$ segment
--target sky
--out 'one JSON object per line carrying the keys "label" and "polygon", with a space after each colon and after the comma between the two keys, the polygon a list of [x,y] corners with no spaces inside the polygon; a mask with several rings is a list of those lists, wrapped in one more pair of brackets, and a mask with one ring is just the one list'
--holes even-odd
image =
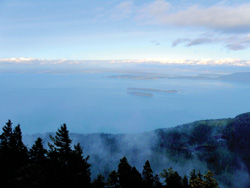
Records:
{"label": "sky", "polygon": [[83,0],[35,0],[0,0],[0,62],[10,60],[10,58],[17,58],[11,61],[21,60],[20,58],[44,59],[91,60],[121,60],[126,61],[135,60],[139,62],[152,60],[161,61],[188,61],[192,60],[222,62],[232,61],[241,62],[250,61],[250,0],[226,0],[222,1],[208,0],[127,0],[93,0],[89,1]]}

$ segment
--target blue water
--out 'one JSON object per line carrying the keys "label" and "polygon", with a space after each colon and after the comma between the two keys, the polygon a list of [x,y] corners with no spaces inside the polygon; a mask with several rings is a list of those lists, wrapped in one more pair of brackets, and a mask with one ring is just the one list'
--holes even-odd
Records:
{"label": "blue water", "polygon": [[[68,125],[70,132],[86,133],[99,132],[121,133],[122,132],[143,132],[159,128],[170,127],[202,119],[208,119],[232,117],[245,112],[250,111],[250,83],[246,82],[212,81],[214,80],[193,80],[177,79],[139,80],[119,79],[107,77],[113,73],[71,74],[13,74],[0,74],[0,120],[1,128],[9,118],[14,122],[14,126],[20,123],[23,133],[32,133],[56,131],[61,124],[65,123]],[[159,89],[166,90],[178,90],[178,93],[166,93],[152,92],[154,97],[144,97],[127,94],[127,87]]]}

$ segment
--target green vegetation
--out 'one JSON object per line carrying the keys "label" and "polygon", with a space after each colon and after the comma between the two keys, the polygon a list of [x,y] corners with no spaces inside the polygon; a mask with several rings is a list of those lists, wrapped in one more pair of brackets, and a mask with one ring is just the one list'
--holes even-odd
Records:
{"label": "green vegetation", "polygon": [[[187,176],[181,177],[178,173],[171,168],[163,171],[160,175],[154,174],[149,161],[146,161],[141,174],[135,167],[130,165],[126,157],[123,157],[119,162],[117,171],[114,170],[110,172],[106,181],[104,176],[100,174],[91,182],[90,165],[88,161],[89,157],[84,158],[82,148],[79,143],[71,147],[72,140],[70,139],[66,124],[63,124],[58,130],[54,136],[50,136],[51,142],[48,144],[49,148],[48,150],[44,148],[42,139],[38,138],[29,150],[23,143],[20,125],[17,125],[12,131],[12,122],[9,120],[3,128],[3,132],[0,136],[0,143],[1,187],[11,187],[34,188],[44,187],[48,188],[67,187],[105,188],[103,187],[116,188],[136,188],[140,187],[151,188],[159,188],[163,187],[170,188],[219,188],[218,184],[213,177],[214,175],[209,171],[203,176],[194,170],[190,173],[190,177],[188,180]],[[163,182],[162,184],[159,177],[163,178]]]}

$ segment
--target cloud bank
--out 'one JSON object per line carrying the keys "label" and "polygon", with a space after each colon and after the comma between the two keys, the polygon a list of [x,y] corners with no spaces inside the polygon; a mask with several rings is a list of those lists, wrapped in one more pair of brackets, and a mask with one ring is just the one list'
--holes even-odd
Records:
{"label": "cloud bank", "polygon": [[107,65],[107,67],[109,67],[113,65],[127,65],[148,64],[153,64],[166,65],[170,64],[185,65],[200,65],[221,66],[221,65],[228,66],[250,66],[250,60],[245,60],[233,58],[219,59],[216,60],[212,59],[180,59],[176,58],[176,59],[172,58],[160,59],[138,59],[116,60],[68,60],[64,59],[54,60],[39,59],[31,58],[11,58],[7,59],[0,59],[0,66],[4,64],[6,65],[10,64],[37,65],[43,66],[48,65],[58,66],[63,65],[72,66],[83,65],[92,65],[97,67],[101,65],[103,66]]}
{"label": "cloud bank", "polygon": [[178,10],[176,7],[164,0],[157,0],[153,2],[145,5],[142,8],[138,9],[138,17],[142,19],[149,19],[145,22],[153,24],[156,23],[160,24],[180,26],[187,27],[185,26],[195,27],[199,27],[210,28],[214,30],[232,32],[250,32],[250,3],[247,3],[235,6],[231,6],[220,4],[216,4],[212,6],[208,7],[204,7],[197,5],[182,8]]}
{"label": "cloud bank", "polygon": [[172,45],[173,47],[184,43],[186,47],[208,44],[220,44],[229,50],[237,51],[246,49],[250,47],[250,3],[247,3],[235,5],[227,5],[225,1],[220,2],[211,6],[199,5],[182,5],[179,3],[170,3],[165,0],[156,0],[136,6],[132,1],[124,1],[115,8],[112,15],[118,19],[126,18],[130,17],[137,21],[137,23],[144,25],[163,26],[167,27],[172,26],[179,28],[191,29],[190,35],[192,36],[195,30],[205,32],[209,31],[213,33],[211,36],[197,36],[194,38],[186,37],[188,38],[179,38],[173,41]]}

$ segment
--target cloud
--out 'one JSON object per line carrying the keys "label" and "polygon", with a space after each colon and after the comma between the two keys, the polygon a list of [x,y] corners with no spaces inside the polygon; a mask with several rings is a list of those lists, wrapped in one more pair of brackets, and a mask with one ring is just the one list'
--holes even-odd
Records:
{"label": "cloud", "polygon": [[220,65],[231,66],[250,66],[250,60],[245,60],[233,58],[217,59],[218,60],[210,59],[185,59],[171,58],[167,58],[165,59],[146,59],[128,60],[114,60],[110,62],[113,63],[117,63],[136,64],[159,64],[166,65],[170,64],[187,65],[205,65],[216,66]]}
{"label": "cloud", "polygon": [[197,45],[213,43],[223,43],[227,49],[228,48],[230,50],[235,50],[233,51],[246,49],[250,47],[250,34],[246,35],[242,35],[224,36],[225,37],[211,35],[211,36],[206,37],[190,38],[180,38],[176,40],[172,43],[172,47],[174,47],[181,44],[185,44],[185,46],[189,47]]}
{"label": "cloud", "polygon": [[179,7],[174,7],[169,3],[164,0],[157,0],[149,4],[144,5],[138,12],[138,17],[146,23],[155,24],[171,25],[185,27],[197,27],[208,28],[219,31],[236,32],[245,32],[250,30],[250,3],[247,3],[235,6],[228,6],[221,4],[217,4],[213,6],[208,7],[194,6],[187,7],[183,9],[175,10]]}
{"label": "cloud", "polygon": [[156,41],[157,40],[154,40],[150,41],[151,43],[157,46],[161,45],[160,42]]}
{"label": "cloud", "polygon": [[142,19],[143,18],[147,18],[156,17],[158,18],[167,13],[170,8],[171,4],[163,0],[157,0],[152,3],[147,4],[142,7],[137,9],[137,10],[139,14],[140,15],[136,15],[138,16]]}
{"label": "cloud", "polygon": [[2,63],[7,64],[33,65],[37,65],[37,67],[46,65],[50,66],[51,65],[60,67],[65,65],[68,67],[76,68],[77,69],[80,65],[83,69],[85,65],[86,66],[92,65],[92,67],[112,67],[112,65],[127,65],[148,64],[169,65],[169,64],[186,65],[208,65],[215,66],[219,65],[232,66],[250,66],[250,60],[245,60],[234,58],[216,59],[218,60],[210,59],[181,59],[176,58],[154,59],[138,59],[116,60],[90,60],[92,61],[86,60],[68,60],[64,59],[58,60],[48,60],[44,59],[26,58],[11,58],[7,59],[0,59],[0,67]]}
{"label": "cloud", "polygon": [[187,46],[191,46],[203,44],[210,43],[214,40],[207,38],[197,38],[193,40],[188,43]]}
{"label": "cloud", "polygon": [[127,1],[123,2],[119,4],[112,10],[112,14],[111,17],[116,20],[125,19],[129,17],[130,17],[133,12],[134,8],[134,5],[132,1]]}

